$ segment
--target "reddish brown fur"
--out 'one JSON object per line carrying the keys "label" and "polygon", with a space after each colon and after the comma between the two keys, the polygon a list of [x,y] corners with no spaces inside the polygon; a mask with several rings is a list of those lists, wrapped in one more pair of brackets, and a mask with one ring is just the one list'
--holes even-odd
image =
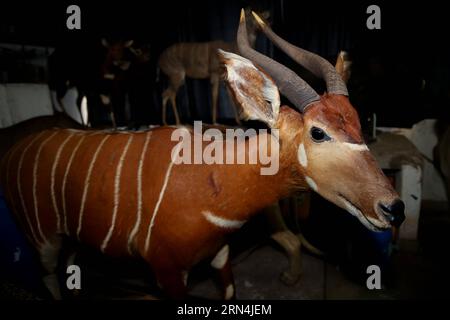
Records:
{"label": "reddish brown fur", "polygon": [[[253,214],[289,192],[284,183],[286,171],[282,170],[276,176],[261,176],[258,165],[180,165],[174,165],[155,223],[148,252],[145,251],[145,241],[148,225],[162,186],[170,158],[170,152],[176,143],[170,141],[171,127],[153,130],[143,169],[143,219],[138,233],[132,245],[133,252],[148,261],[154,270],[160,283],[173,296],[177,297],[184,292],[184,287],[176,280],[183,270],[188,270],[202,259],[213,256],[225,241],[224,235],[234,230],[222,229],[208,222],[201,212],[206,210],[226,219],[237,220],[247,220]],[[109,255],[121,256],[128,255],[127,247],[128,237],[136,220],[137,202],[136,185],[137,165],[146,133],[110,133],[62,130],[47,130],[35,141],[24,156],[23,166],[19,178],[22,184],[22,192],[32,226],[36,229],[37,222],[34,214],[33,189],[33,171],[37,151],[42,142],[52,134],[56,133],[43,148],[38,163],[36,186],[40,222],[45,236],[49,240],[56,231],[56,218],[51,199],[50,180],[54,157],[60,145],[69,134],[74,135],[65,146],[56,170],[56,192],[57,204],[61,211],[63,196],[66,200],[69,235],[76,238],[81,200],[86,176],[94,152],[103,138],[109,136],[96,161],[87,195],[80,237],[81,241],[99,249],[112,222],[115,169],[123,149],[129,137],[133,135],[133,141],[126,155],[120,185],[125,192],[121,192],[116,229],[105,251]],[[26,233],[32,235],[25,221],[16,182],[19,161],[24,149],[35,136],[30,136],[8,154],[2,168],[2,184],[5,188],[8,201],[23,222]],[[62,195],[62,180],[72,151],[84,135],[85,139],[76,155],[68,176],[66,193]],[[231,176],[238,177],[242,187],[242,194],[236,194],[236,182]],[[260,198],[261,186],[275,186],[265,191],[264,198]],[[31,241],[39,249],[43,239],[38,236],[38,243]]]}
{"label": "reddish brown fur", "polygon": [[359,117],[356,111],[350,103],[348,98],[341,95],[325,94],[321,96],[320,107],[311,107],[311,109],[308,113],[308,118],[315,119],[332,128],[333,132],[337,134],[340,141],[358,144],[364,143],[361,131]]}

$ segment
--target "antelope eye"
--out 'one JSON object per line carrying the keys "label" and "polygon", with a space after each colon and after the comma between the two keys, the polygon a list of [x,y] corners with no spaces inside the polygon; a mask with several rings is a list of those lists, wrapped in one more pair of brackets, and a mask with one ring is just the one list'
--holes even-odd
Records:
{"label": "antelope eye", "polygon": [[322,142],[327,141],[332,139],[321,129],[317,127],[312,127],[310,131],[310,134],[313,141],[318,142]]}

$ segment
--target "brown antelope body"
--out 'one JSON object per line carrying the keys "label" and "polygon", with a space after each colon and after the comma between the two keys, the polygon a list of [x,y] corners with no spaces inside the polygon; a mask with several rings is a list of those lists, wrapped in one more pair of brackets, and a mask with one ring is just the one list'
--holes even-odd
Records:
{"label": "brown antelope body", "polygon": [[[140,256],[149,263],[161,287],[173,298],[185,297],[187,276],[192,266],[204,259],[211,258],[213,267],[219,270],[224,287],[224,297],[228,299],[235,295],[225,235],[242,226],[253,214],[296,190],[312,189],[357,217],[369,229],[379,231],[400,224],[404,218],[402,203],[363,142],[357,114],[346,96],[345,86],[335,71],[327,79],[328,93],[320,96],[285,67],[251,49],[247,40],[244,17],[242,15],[238,36],[239,49],[246,58],[222,51],[221,56],[226,68],[228,88],[242,110],[242,117],[263,121],[272,129],[272,133],[262,133],[236,142],[237,146],[244,144],[247,158],[258,151],[278,156],[279,168],[275,174],[261,175],[262,164],[178,164],[180,153],[179,142],[171,139],[175,130],[184,130],[192,140],[196,135],[188,128],[165,127],[139,133],[115,133],[100,131],[48,130],[24,139],[11,150],[3,160],[1,176],[7,200],[23,225],[30,240],[40,252],[42,262],[50,276],[45,279],[50,286],[55,280],[54,272],[62,235],[66,235],[97,248],[107,254],[119,256]],[[272,144],[255,145],[253,140],[271,137],[278,129],[279,148],[273,148]],[[299,108],[300,112],[286,106],[280,107],[278,88]],[[268,26],[262,25],[264,32],[271,36]],[[206,150],[208,143],[204,141],[201,150]],[[327,65],[320,59],[317,64]]]}
{"label": "brown antelope body", "polygon": [[[216,124],[217,112],[217,108],[221,70],[220,69],[220,61],[216,50],[221,49],[225,51],[237,53],[237,44],[234,42],[227,42],[219,40],[217,41],[205,42],[177,43],[169,47],[162,52],[158,61],[158,65],[161,71],[168,76],[169,85],[162,95],[163,99],[162,106],[162,118],[163,124],[166,124],[166,105],[170,101],[175,117],[177,125],[180,123],[179,117],[176,105],[176,96],[179,89],[183,84],[186,77],[194,79],[209,79],[211,84],[212,100],[212,122]],[[256,40],[256,26],[251,18],[248,24],[250,42],[253,47]],[[235,109],[235,118],[237,123],[240,122]],[[246,14],[250,16],[250,11]]]}

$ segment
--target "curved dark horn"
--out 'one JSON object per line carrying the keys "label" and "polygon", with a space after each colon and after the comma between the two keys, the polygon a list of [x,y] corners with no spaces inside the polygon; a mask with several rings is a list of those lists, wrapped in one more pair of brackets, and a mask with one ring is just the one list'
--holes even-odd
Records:
{"label": "curved dark horn", "polygon": [[239,27],[237,35],[237,43],[240,54],[262,67],[274,80],[282,94],[288,98],[302,113],[305,108],[313,102],[320,100],[320,96],[303,80],[291,70],[277,62],[251,48],[249,44],[246,27],[245,16],[244,10],[241,10],[241,15]]}
{"label": "curved dark horn", "polygon": [[325,80],[327,88],[327,92],[337,94],[348,96],[348,92],[345,83],[332,65],[325,59],[316,54],[295,46],[289,43],[274,33],[268,25],[254,12],[251,12],[264,33],[272,42],[299,64],[303,66],[313,73],[316,76]]}

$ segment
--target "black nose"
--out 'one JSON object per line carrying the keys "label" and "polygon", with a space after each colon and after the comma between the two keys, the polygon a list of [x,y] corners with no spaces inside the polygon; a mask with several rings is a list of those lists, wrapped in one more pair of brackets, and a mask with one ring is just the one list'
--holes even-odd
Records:
{"label": "black nose", "polygon": [[382,210],[384,215],[389,222],[394,226],[399,227],[405,219],[405,215],[404,213],[405,207],[404,202],[399,199],[395,199],[391,204],[387,205],[380,203],[379,202],[379,206]]}

